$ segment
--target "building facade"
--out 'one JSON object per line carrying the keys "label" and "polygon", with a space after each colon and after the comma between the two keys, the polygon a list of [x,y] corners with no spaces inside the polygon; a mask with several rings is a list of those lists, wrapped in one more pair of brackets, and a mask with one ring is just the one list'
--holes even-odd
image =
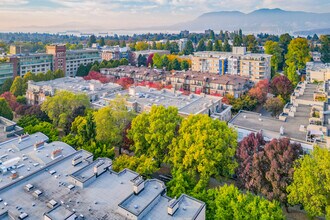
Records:
{"label": "building facade", "polygon": [[94,49],[85,49],[83,50],[72,50],[66,51],[66,62],[65,60],[66,66],[66,76],[70,76],[72,77],[76,75],[79,66],[82,65],[86,65],[92,63],[96,61],[101,62],[102,60],[99,51]]}
{"label": "building facade", "polygon": [[13,78],[14,71],[14,67],[13,63],[5,62],[1,63],[0,64],[0,85],[2,85],[6,79],[10,79]]}
{"label": "building facade", "polygon": [[166,75],[166,79],[165,83],[173,86],[176,90],[189,92],[190,93],[202,93],[206,94],[213,95],[223,96],[227,94],[233,95],[235,98],[239,97],[247,91],[253,86],[253,83],[247,78],[231,75],[219,75],[207,73],[202,73],[191,71],[176,71],[171,74]]}
{"label": "building facade", "polygon": [[46,47],[46,53],[48,54],[52,54],[53,56],[53,69],[54,71],[58,70],[62,70],[65,74],[66,72],[66,46],[64,45],[50,45]]}
{"label": "building facade", "polygon": [[27,73],[30,72],[34,74],[41,73],[39,72],[45,73],[50,70],[53,70],[53,56],[50,54],[43,53],[40,53],[36,54],[20,55],[16,58],[18,58],[18,66],[17,64],[18,71],[18,75],[22,77]]}
{"label": "building facade", "polygon": [[207,72],[222,75],[228,74],[229,75],[238,75],[242,76],[247,77],[253,81],[257,82],[264,79],[271,79],[271,68],[270,63],[271,55],[261,54],[257,54],[247,53],[245,47],[233,47],[233,51],[231,53],[227,52],[216,52],[210,51],[200,52],[196,52],[192,58],[192,70],[199,72]]}

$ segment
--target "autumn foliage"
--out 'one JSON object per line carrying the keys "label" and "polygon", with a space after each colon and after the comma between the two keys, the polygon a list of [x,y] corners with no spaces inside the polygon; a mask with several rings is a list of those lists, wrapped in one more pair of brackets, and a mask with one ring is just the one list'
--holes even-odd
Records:
{"label": "autumn foliage", "polygon": [[239,164],[237,171],[238,178],[242,187],[255,193],[260,193],[270,200],[276,199],[287,206],[287,196],[286,187],[293,182],[294,162],[298,159],[302,152],[301,144],[291,143],[289,138],[274,139],[266,143],[260,133],[256,134],[252,133],[240,142],[236,153],[236,157]]}
{"label": "autumn foliage", "polygon": [[132,78],[128,77],[122,77],[124,78],[120,78],[119,81],[118,79],[116,83],[120,85],[125,89],[129,88],[133,83],[134,85],[134,80]]}
{"label": "autumn foliage", "polygon": [[91,71],[87,76],[83,77],[86,80],[97,80],[101,82],[102,83],[109,83],[111,81],[109,77],[107,77],[107,76],[95,71]]}
{"label": "autumn foliage", "polygon": [[269,89],[269,83],[267,79],[259,81],[249,92],[249,95],[257,100],[259,104],[264,104],[267,98],[267,94]]}

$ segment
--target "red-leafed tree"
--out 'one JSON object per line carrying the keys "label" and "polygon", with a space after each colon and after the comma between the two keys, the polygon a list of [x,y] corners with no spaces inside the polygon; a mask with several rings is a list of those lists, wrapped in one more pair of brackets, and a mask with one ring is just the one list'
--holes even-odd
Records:
{"label": "red-leafed tree", "polygon": [[267,98],[267,94],[269,89],[269,83],[267,79],[266,79],[258,82],[254,87],[250,89],[249,94],[252,98],[255,98],[258,102],[260,104],[264,104]]}
{"label": "red-leafed tree", "polygon": [[262,147],[266,143],[261,133],[251,133],[241,141],[239,142],[239,146],[236,151],[236,156],[238,164],[239,162],[239,166],[237,169],[238,183],[243,187],[249,187],[253,185],[251,176],[250,174],[252,170],[253,155],[258,152],[263,150]]}
{"label": "red-leafed tree", "polygon": [[154,54],[150,54],[147,59],[147,67],[152,66],[153,66],[153,58]]}
{"label": "red-leafed tree", "polygon": [[290,96],[293,91],[293,86],[291,82],[287,77],[283,75],[279,75],[279,76],[274,77],[270,85],[271,92],[276,96],[280,95],[287,101],[289,100]]}
{"label": "red-leafed tree", "polygon": [[124,78],[120,78],[116,83],[120,85],[125,89],[129,88],[133,83],[134,85],[134,79],[133,79],[129,77],[122,77]]}
{"label": "red-leafed tree", "polygon": [[10,107],[13,110],[11,111],[15,111],[15,110],[19,105],[20,104],[16,101],[16,97],[10,92],[4,92],[0,97],[6,98],[5,99],[8,103]]}
{"label": "red-leafed tree", "polygon": [[107,77],[107,76],[95,71],[90,71],[88,75],[83,78],[86,80],[97,80],[101,82],[102,83],[108,83],[112,80],[111,79]]}
{"label": "red-leafed tree", "polygon": [[293,168],[294,162],[298,159],[302,152],[301,144],[291,143],[289,138],[274,139],[266,144],[263,148],[261,147],[263,143],[258,136],[249,136],[242,140],[237,151],[236,157],[239,162],[239,168],[237,169],[237,173],[242,184],[247,189],[255,193],[260,193],[270,200],[278,200],[287,207],[287,192],[286,190],[287,186],[291,184],[293,180],[293,174],[294,170]]}

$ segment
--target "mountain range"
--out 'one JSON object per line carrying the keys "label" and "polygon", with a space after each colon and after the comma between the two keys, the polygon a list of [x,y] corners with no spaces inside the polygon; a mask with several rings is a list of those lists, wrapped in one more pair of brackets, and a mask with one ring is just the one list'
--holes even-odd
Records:
{"label": "mountain range", "polygon": [[298,11],[287,11],[278,8],[274,9],[262,9],[256,10],[250,13],[244,13],[237,11],[225,11],[205,13],[198,17],[194,20],[169,26],[167,29],[172,30],[182,30],[186,29],[192,31],[202,31],[207,29],[235,31],[241,28],[244,32],[254,33],[258,33],[262,32],[278,34],[288,32],[292,34],[299,31],[306,31],[313,30],[322,31],[326,30],[326,32],[330,30],[330,13],[317,13]]}

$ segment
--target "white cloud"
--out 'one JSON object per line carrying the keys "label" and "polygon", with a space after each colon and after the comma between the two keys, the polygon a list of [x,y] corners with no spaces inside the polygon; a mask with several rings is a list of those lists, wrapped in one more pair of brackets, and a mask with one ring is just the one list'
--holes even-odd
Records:
{"label": "white cloud", "polygon": [[0,0],[0,6],[12,6],[23,5],[29,3],[29,1],[27,0]]}

